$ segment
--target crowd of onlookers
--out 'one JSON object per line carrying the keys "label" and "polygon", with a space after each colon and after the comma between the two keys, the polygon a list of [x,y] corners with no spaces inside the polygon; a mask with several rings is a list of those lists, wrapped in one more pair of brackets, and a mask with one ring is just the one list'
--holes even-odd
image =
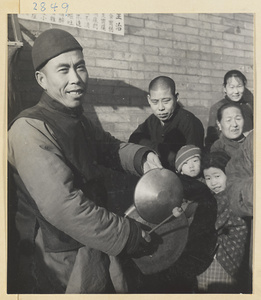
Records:
{"label": "crowd of onlookers", "polygon": [[[244,97],[247,79],[239,70],[231,70],[225,74],[223,84],[225,97],[210,108],[209,121],[205,145],[202,144],[202,136],[204,135],[200,121],[193,115],[181,107],[178,103],[178,95],[175,91],[175,84],[169,77],[159,76],[150,83],[148,101],[154,113],[132,133],[129,141],[150,147],[159,153],[163,166],[177,173],[184,187],[184,200],[193,203],[210,202],[212,196],[204,189],[204,185],[208,187],[215,199],[217,206],[217,213],[215,217],[215,232],[217,236],[216,245],[213,254],[213,260],[205,270],[196,276],[196,292],[230,293],[242,291],[242,278],[249,282],[251,277],[251,268],[246,267],[246,262],[249,258],[247,254],[252,255],[250,244],[252,207],[253,165],[253,97]],[[247,214],[234,209],[235,202],[248,206]],[[248,168],[245,186],[241,181],[245,174],[241,174],[241,169]],[[244,165],[243,152],[249,159],[248,164]],[[211,214],[211,210],[205,210],[205,220]],[[243,189],[235,195],[234,189]],[[190,226],[192,231],[195,225],[193,221]],[[200,205],[195,212],[197,216]],[[243,199],[242,193],[247,194]],[[231,159],[234,163],[228,164]],[[204,219],[201,224],[204,226]],[[196,251],[191,255],[196,255]],[[170,280],[169,285],[173,285]]]}

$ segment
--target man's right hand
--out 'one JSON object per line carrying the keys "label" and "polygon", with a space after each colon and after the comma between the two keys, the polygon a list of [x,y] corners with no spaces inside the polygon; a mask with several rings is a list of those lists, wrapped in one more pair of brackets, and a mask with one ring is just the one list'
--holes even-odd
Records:
{"label": "man's right hand", "polygon": [[147,231],[143,230],[142,231],[142,237],[144,238],[146,242],[150,243],[151,241],[151,237]]}
{"label": "man's right hand", "polygon": [[129,237],[125,246],[121,254],[126,254],[131,257],[136,258],[138,258],[144,256],[152,255],[157,249],[159,245],[162,241],[161,237],[154,233],[151,236],[148,232],[151,228],[148,227],[132,219],[129,219],[130,225],[130,232]]}

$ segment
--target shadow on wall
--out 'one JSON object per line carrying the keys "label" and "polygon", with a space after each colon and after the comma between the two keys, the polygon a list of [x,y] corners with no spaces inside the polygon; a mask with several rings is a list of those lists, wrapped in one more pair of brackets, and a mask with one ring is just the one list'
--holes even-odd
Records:
{"label": "shadow on wall", "polygon": [[[97,125],[103,127],[105,123],[109,124],[114,125],[114,119],[109,116],[110,112],[117,112],[118,107],[127,107],[131,111],[132,107],[138,108],[143,108],[149,106],[147,100],[146,96],[147,92],[143,90],[128,84],[121,80],[97,79],[93,78],[89,78],[87,93],[85,101],[83,105],[85,113],[85,115]],[[108,113],[108,117],[104,120],[104,124],[100,123],[97,113],[97,111],[103,113]],[[128,114],[128,111],[125,112]],[[104,128],[105,130],[108,128]]]}

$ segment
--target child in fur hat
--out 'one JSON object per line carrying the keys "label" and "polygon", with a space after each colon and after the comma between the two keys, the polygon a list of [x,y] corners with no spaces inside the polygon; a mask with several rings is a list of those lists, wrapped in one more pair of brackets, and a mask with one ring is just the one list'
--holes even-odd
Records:
{"label": "child in fur hat", "polygon": [[217,246],[217,250],[213,261],[207,270],[197,277],[198,281],[198,286],[199,292],[218,293],[235,293],[240,292],[237,286],[236,277],[243,259],[246,244],[247,234],[247,226],[245,221],[239,217],[235,216],[229,206],[229,200],[226,191],[226,181],[227,177],[225,173],[225,167],[230,158],[225,152],[212,152],[205,156],[202,161],[202,168],[205,180],[207,185],[217,200],[217,218],[215,226],[218,234]]}

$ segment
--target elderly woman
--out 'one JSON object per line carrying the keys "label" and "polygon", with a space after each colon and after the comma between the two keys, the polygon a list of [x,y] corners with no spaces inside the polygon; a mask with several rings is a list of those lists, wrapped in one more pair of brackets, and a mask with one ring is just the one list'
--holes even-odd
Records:
{"label": "elderly woman", "polygon": [[[209,149],[214,142],[219,138],[219,131],[216,123],[217,119],[217,112],[220,107],[225,104],[229,104],[236,103],[240,106],[242,111],[244,115],[244,123],[243,132],[250,131],[253,127],[253,99],[252,95],[246,88],[247,80],[245,76],[240,71],[236,70],[230,70],[225,74],[223,83],[225,98],[216,103],[210,108],[209,117],[206,141],[205,139],[206,147]],[[248,95],[251,94],[251,96]]]}
{"label": "elderly woman", "polygon": [[221,133],[218,140],[217,139],[211,147],[210,152],[220,151],[224,151],[231,157],[233,157],[236,151],[244,141],[248,133],[248,132],[243,133],[244,123],[244,115],[241,106],[236,103],[229,103],[225,104],[218,109],[217,116],[217,125]]}

